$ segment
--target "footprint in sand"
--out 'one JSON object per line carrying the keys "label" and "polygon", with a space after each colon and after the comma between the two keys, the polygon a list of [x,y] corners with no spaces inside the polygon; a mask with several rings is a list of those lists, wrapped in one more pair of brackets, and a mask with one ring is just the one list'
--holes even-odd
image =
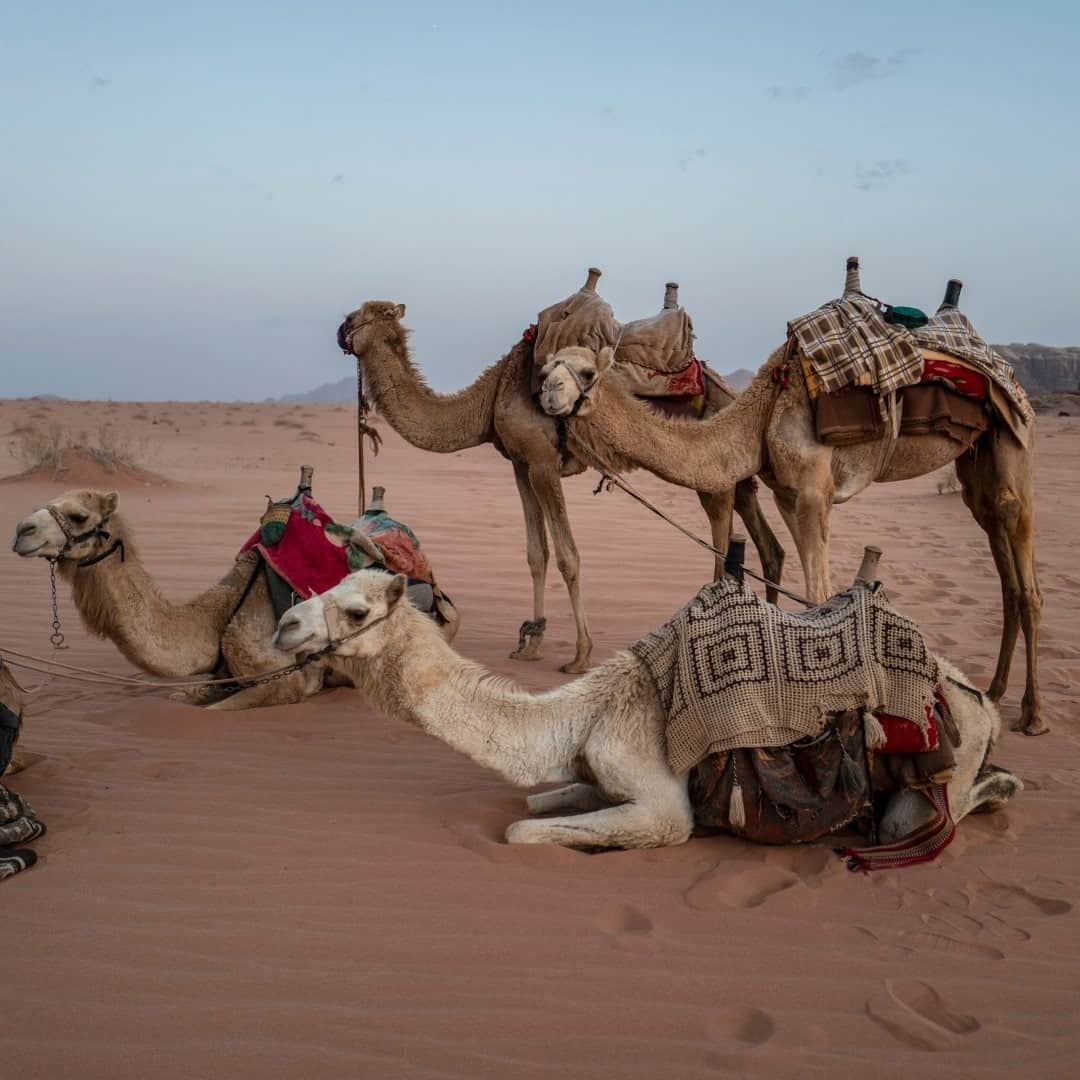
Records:
{"label": "footprint in sand", "polygon": [[955,1048],[981,1028],[979,1021],[971,1016],[954,1013],[946,1008],[939,994],[930,984],[916,980],[885,980],[884,990],[872,996],[865,1005],[868,1017],[904,1046],[925,1051],[943,1051]]}
{"label": "footprint in sand", "polygon": [[1002,960],[1006,957],[1003,951],[993,946],[976,942],[967,941],[926,928],[921,930],[904,932],[901,936],[902,940],[913,948],[930,950],[941,955],[953,955],[998,960]]}
{"label": "footprint in sand", "polygon": [[774,865],[751,864],[747,868],[733,871],[730,863],[723,863],[702,877],[684,893],[685,902],[693,909],[703,911],[722,911],[758,907],[774,896],[800,883],[801,878],[790,870]]}
{"label": "footprint in sand", "polygon": [[1016,885],[991,882],[977,886],[979,894],[994,907],[1009,910],[1025,912],[1031,914],[1037,913],[1046,916],[1061,915],[1070,912],[1074,906],[1069,901],[1038,896],[1024,887]]}
{"label": "footprint in sand", "polygon": [[623,902],[614,902],[603,907],[594,915],[592,922],[594,927],[609,937],[622,948],[637,952],[653,952],[659,947],[653,936],[653,921],[648,915],[636,908]]}
{"label": "footprint in sand", "polygon": [[718,1043],[728,1045],[732,1043],[755,1047],[767,1042],[775,1035],[776,1025],[772,1018],[767,1012],[752,1006],[733,1006],[718,1010],[711,1018],[706,1029],[706,1036],[711,1040]]}

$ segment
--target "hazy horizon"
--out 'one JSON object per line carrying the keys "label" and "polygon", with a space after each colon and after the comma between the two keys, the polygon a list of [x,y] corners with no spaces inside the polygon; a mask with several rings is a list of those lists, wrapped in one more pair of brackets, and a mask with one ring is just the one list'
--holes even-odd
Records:
{"label": "hazy horizon", "polygon": [[658,309],[665,280],[679,280],[703,357],[721,371],[756,367],[782,337],[787,320],[838,294],[846,255],[860,254],[867,292],[932,310],[950,275],[965,280],[964,309],[989,341],[1080,344],[1078,177],[1076,51],[1080,14],[1072,4],[908,5],[901,14],[779,3],[764,11],[728,4],[548,4],[541,10],[483,3],[376,5],[315,2],[298,17],[280,4],[195,4],[180,11],[122,2],[7,11],[0,78],[5,101],[4,236],[0,328],[6,398],[50,393],[73,398],[258,400],[308,390],[354,370],[333,341],[342,314],[373,297],[405,302],[415,356],[438,388],[459,387],[508,350],[539,309],[575,290],[592,263],[606,271],[599,288],[624,321]]}

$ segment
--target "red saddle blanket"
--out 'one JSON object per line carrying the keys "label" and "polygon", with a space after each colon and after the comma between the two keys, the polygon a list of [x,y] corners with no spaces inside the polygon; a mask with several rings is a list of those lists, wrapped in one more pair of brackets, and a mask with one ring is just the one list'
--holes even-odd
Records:
{"label": "red saddle blanket", "polygon": [[333,519],[310,497],[302,495],[298,506],[293,506],[281,538],[275,543],[264,543],[262,527],[256,531],[241,548],[241,555],[254,547],[277,574],[286,581],[295,593],[306,598],[322,593],[336,585],[350,572],[346,547],[335,543],[325,533],[326,526],[334,524]]}
{"label": "red saddle blanket", "polygon": [[945,382],[949,388],[968,397],[983,400],[987,397],[987,381],[985,376],[971,367],[939,355],[924,352],[922,382]]}
{"label": "red saddle blanket", "polygon": [[[352,571],[371,562],[352,562],[349,557],[364,559],[348,543],[349,528],[340,528],[323,508],[306,494],[291,506],[273,506],[264,517],[264,523],[245,543],[240,553],[256,548],[271,568],[301,597],[310,597],[324,592],[337,584]],[[434,574],[417,538],[410,528],[384,512],[367,512],[357,527],[370,538],[382,554],[382,564],[390,573],[403,573],[413,582],[422,581],[434,585]],[[266,528],[266,518],[283,517],[287,510],[289,516],[274,529]]]}

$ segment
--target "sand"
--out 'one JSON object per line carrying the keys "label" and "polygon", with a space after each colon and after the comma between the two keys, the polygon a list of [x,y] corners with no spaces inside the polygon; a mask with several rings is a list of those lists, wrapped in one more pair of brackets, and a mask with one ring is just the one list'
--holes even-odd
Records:
{"label": "sand", "polygon": [[[338,689],[302,705],[235,714],[205,713],[164,697],[27,677],[35,685],[22,746],[43,759],[12,780],[50,826],[38,866],[0,886],[0,1077],[596,1077],[1073,1075],[1080,1046],[1080,768],[1075,686],[1080,676],[1075,537],[1080,517],[1080,421],[1054,417],[1039,419],[1039,565],[1046,603],[1040,662],[1049,736],[1034,740],[1006,732],[994,758],[1021,774],[1027,790],[1006,811],[964,821],[952,846],[935,864],[867,877],[848,873],[827,844],[772,850],[725,837],[697,838],[676,849],[591,855],[552,848],[508,848],[501,834],[523,811],[522,794],[424,734],[374,714],[357,693]],[[315,494],[334,515],[350,519],[355,503],[355,428],[351,409],[260,405],[0,403],[1,448],[24,423],[95,432],[106,420],[141,450],[140,464],[169,483],[123,482],[120,502],[165,593],[180,599],[218,578],[258,518],[265,494],[287,495],[302,461],[316,465]],[[489,447],[441,457],[417,452],[390,434],[368,477],[387,486],[389,508],[419,531],[442,583],[464,614],[459,650],[534,689],[556,685],[574,648],[569,606],[554,565],[549,581],[547,657],[529,666],[506,659],[531,604],[521,516],[509,466]],[[934,477],[871,490],[834,513],[834,577],[847,581],[866,542],[884,548],[881,575],[898,605],[921,621],[930,643],[985,685],[996,657],[1000,599],[986,543],[956,494],[937,495]],[[710,558],[618,493],[593,497],[591,476],[567,482],[598,659],[664,619],[711,574]],[[50,619],[46,564],[0,556],[1,644],[46,653]],[[131,672],[112,644],[88,637],[65,594],[60,599],[70,663]],[[0,488],[0,532],[69,484],[38,476]],[[641,476],[639,486],[686,523],[705,527],[693,495]],[[764,506],[789,552],[788,582],[802,586],[793,547],[767,495]],[[1023,678],[1019,655],[1003,716],[1016,718]],[[1,450],[0,474],[18,474],[22,464]]]}

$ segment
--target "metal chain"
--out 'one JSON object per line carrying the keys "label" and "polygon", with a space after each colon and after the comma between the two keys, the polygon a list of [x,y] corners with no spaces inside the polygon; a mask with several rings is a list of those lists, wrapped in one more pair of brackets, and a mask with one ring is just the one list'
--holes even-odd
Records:
{"label": "metal chain", "polygon": [[66,648],[64,635],[62,631],[58,608],[58,601],[56,579],[56,559],[49,559],[52,612],[53,613],[52,630],[50,642],[54,649],[58,650]]}

